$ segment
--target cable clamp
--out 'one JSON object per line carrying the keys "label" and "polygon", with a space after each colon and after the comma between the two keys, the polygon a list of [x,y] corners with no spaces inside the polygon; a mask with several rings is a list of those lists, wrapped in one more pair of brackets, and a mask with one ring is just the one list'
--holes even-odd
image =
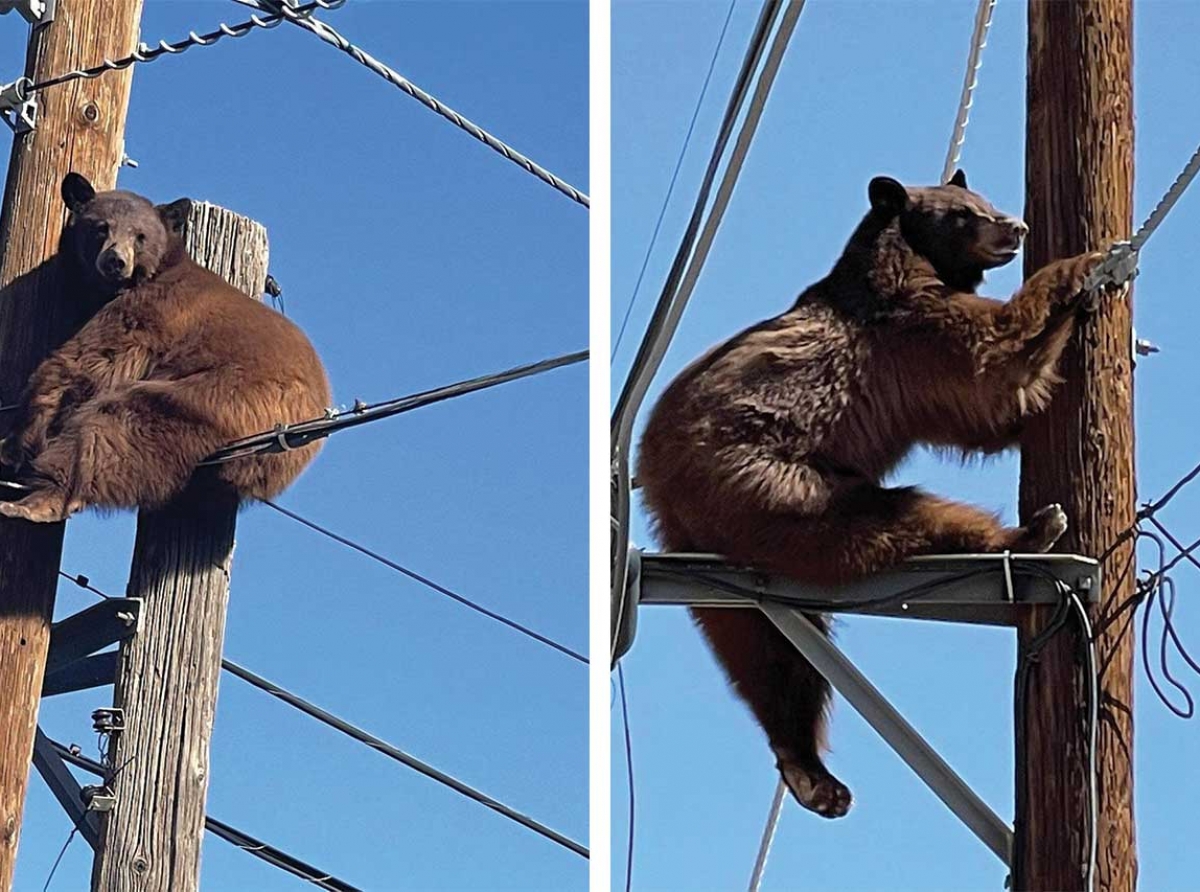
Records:
{"label": "cable clamp", "polygon": [[0,116],[16,135],[21,135],[35,129],[38,109],[36,97],[26,92],[33,83],[29,78],[23,77],[10,84],[0,84]]}
{"label": "cable clamp", "polygon": [[1089,274],[1084,283],[1084,290],[1094,292],[1106,285],[1121,287],[1132,281],[1138,275],[1138,253],[1129,241],[1118,241],[1112,245],[1103,261]]}
{"label": "cable clamp", "polygon": [[53,20],[55,3],[51,0],[0,0],[0,16],[16,9],[31,25],[46,24]]}
{"label": "cable clamp", "polygon": [[1012,604],[1016,602],[1012,569],[1012,554],[1010,550],[1006,550],[1003,554],[1003,568],[1005,580],[1006,592],[1008,603]]}
{"label": "cable clamp", "polygon": [[280,451],[285,452],[290,451],[293,447],[287,440],[288,429],[286,425],[276,425],[274,431],[275,436],[274,439]]}

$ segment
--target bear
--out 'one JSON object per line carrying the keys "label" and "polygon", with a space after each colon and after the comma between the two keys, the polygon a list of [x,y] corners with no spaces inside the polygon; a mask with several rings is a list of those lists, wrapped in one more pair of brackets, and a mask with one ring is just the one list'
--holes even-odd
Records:
{"label": "bear", "polygon": [[26,386],[0,450],[0,462],[8,478],[24,485],[27,495],[0,504],[0,515],[36,522],[57,522],[82,509],[161,508],[192,487],[208,487],[205,494],[235,496],[238,503],[272,498],[290,484],[318,452],[319,442],[275,454],[259,454],[201,468],[200,463],[217,449],[240,438],[323,416],[331,398],[325,369],[306,335],[287,318],[245,295],[188,257],[181,234],[187,200],[160,206],[128,191],[97,192],[84,176],[70,172],[61,183],[61,194],[69,213],[57,254],[71,303],[92,313],[75,334],[38,366]]}
{"label": "bear", "polygon": [[[1103,255],[1089,253],[1051,263],[1030,278],[1007,303],[976,295],[985,272],[1015,258],[1028,228],[969,189],[960,170],[941,186],[907,187],[890,177],[875,177],[868,186],[869,207],[828,276],[804,290],[788,311],[751,326],[690,364],[668,385],[650,413],[639,443],[637,479],[657,540],[669,552],[716,552],[730,561],[818,585],[843,585],[924,553],[1047,552],[1066,530],[1066,516],[1057,504],[1041,509],[1022,527],[1003,527],[993,514],[909,487],[883,487],[884,477],[918,444],[972,453],[994,454],[1016,443],[1023,419],[1045,408],[1057,379],[1055,366],[1079,316],[1089,305],[1083,282]],[[824,765],[830,686],[758,609],[692,608],[691,613],[733,686],[765,732],[786,786],[801,805],[826,818],[840,817],[850,809],[852,794]],[[809,620],[829,635],[829,618],[811,613]]]}

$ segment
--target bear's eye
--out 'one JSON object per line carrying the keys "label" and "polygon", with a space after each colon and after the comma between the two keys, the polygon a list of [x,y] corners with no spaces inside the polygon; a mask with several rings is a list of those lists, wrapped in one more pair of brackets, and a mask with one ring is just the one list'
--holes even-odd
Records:
{"label": "bear's eye", "polygon": [[136,242],[139,246],[145,244],[146,237],[144,233],[138,233],[136,236]]}

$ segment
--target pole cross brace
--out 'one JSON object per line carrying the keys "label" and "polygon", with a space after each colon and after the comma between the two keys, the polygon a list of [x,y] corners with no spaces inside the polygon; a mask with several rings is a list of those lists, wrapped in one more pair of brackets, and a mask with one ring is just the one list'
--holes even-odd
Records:
{"label": "pole cross brace", "polygon": [[[135,598],[110,598],[54,624],[52,628],[43,684],[43,696],[103,684],[111,684],[115,678],[115,672],[103,675],[109,665],[115,670],[115,655],[102,654],[93,656],[97,651],[128,638],[136,633],[143,600]],[[83,684],[84,679],[100,677],[94,684]]]}
{"label": "pole cross brace", "polygon": [[55,797],[92,848],[96,849],[99,843],[99,825],[97,815],[86,804],[81,787],[47,736],[37,727],[33,755],[33,763]]}
{"label": "pole cross brace", "polygon": [[0,0],[0,15],[6,14],[14,9],[32,25],[45,24],[53,20],[56,5],[55,0]]}
{"label": "pole cross brace", "polygon": [[1073,555],[974,555],[930,556],[913,559],[892,570],[841,588],[820,588],[758,571],[733,567],[713,555],[631,553],[627,604],[616,632],[616,653],[623,654],[632,643],[638,604],[663,604],[760,610],[873,728],[946,806],[1006,865],[1011,863],[1012,831],[851,662],[849,658],[804,616],[804,612],[855,613],[1013,626],[1028,604],[1058,603],[1069,591],[1087,603],[1097,601],[1101,588],[1101,568],[1095,559]]}

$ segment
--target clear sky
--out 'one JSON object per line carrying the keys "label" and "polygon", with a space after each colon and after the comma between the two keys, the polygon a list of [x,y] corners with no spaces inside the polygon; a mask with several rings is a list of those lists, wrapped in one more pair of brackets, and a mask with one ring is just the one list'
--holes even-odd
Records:
{"label": "clear sky", "polygon": [[[800,289],[825,274],[866,208],[866,182],[884,172],[911,183],[932,183],[939,176],[959,96],[976,3],[814,1],[803,13],[713,251],[650,398],[687,360],[746,325],[786,309]],[[682,608],[645,608],[626,667],[637,777],[636,890],[721,890],[746,888],[777,775],[763,736],[731,694]],[[763,890],[1000,890],[1006,871],[853,711],[840,702],[834,712],[831,767],[856,793],[855,809],[842,821],[826,822],[788,801],[767,868]],[[727,2],[619,2],[613,9],[613,333],[627,303],[728,6]],[[1013,813],[1011,696],[1016,639],[1006,630],[854,617],[839,623],[839,642],[864,671],[1002,817]],[[1194,381],[1200,373],[1192,264],[1200,215],[1199,186],[1186,197],[1144,250],[1136,292],[1137,330],[1164,350],[1137,366],[1137,421],[1140,491],[1145,499],[1161,493],[1197,460]],[[1200,141],[1199,7],[1189,2],[1135,2],[1137,153],[1135,216],[1140,223]],[[1198,726],[1176,719],[1155,698],[1137,669],[1136,801],[1142,889],[1181,892],[1197,887],[1200,778],[1192,767]],[[997,6],[962,162],[971,183],[1001,208],[1020,214],[1023,204],[1025,4],[1002,0]],[[739,2],[632,320],[614,367],[615,396],[676,249],[759,4]],[[918,453],[894,478],[983,504],[1014,518],[1018,464],[1014,456],[964,469]],[[618,710],[614,707],[613,755],[614,880],[623,876],[626,798]],[[1200,487],[1182,494],[1162,517],[1187,542],[1200,535]],[[1185,637],[1200,641],[1195,571],[1182,569],[1177,617]],[[1019,285],[1019,262],[991,275],[984,292],[1004,297]],[[645,525],[638,521],[634,538],[649,545]]]}
{"label": "clear sky", "polygon": [[[164,202],[184,195],[217,203],[263,222],[271,235],[272,272],[284,288],[287,313],[307,331],[328,366],[337,402],[385,399],[587,347],[587,212],[316,38],[287,25],[136,69],[126,148],[141,167],[121,171],[120,185]],[[250,508],[239,520],[226,655],[572,837],[587,843],[587,669],[263,508]],[[281,503],[579,651],[586,646],[586,365],[582,364],[339,434]],[[221,681],[208,812],[364,889],[585,889],[588,862],[225,675]],[[580,189],[587,190],[587,4],[355,2],[324,17],[349,38]],[[124,590],[133,538],[133,515],[71,521],[62,566],[116,595]],[[31,782],[15,888],[39,891],[71,825],[36,775]],[[203,887],[210,890],[292,890],[310,887],[209,835],[204,844]],[[150,44],[247,18],[247,10],[225,1],[147,0],[141,35]],[[41,716],[48,734],[96,756],[89,712],[111,702],[108,689],[45,701]],[[27,29],[17,15],[0,18],[0,82],[20,75]],[[76,838],[51,889],[85,889],[92,853]],[[61,617],[90,605],[92,597],[64,582],[56,611]]]}

